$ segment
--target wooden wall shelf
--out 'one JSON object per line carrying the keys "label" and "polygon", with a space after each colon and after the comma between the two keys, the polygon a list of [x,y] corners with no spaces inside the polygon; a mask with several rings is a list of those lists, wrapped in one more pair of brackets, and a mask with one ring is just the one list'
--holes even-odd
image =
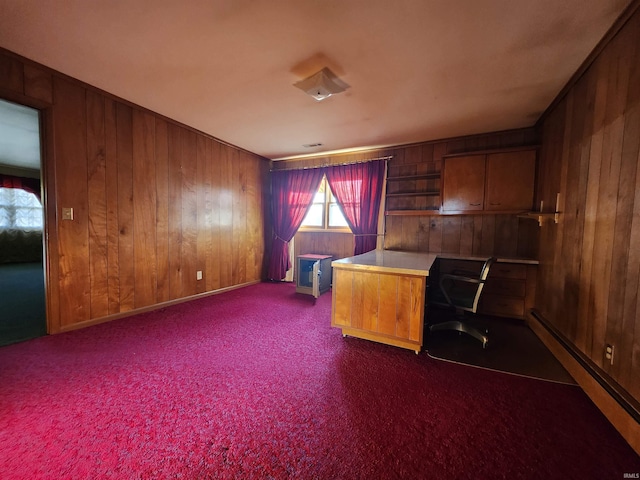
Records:
{"label": "wooden wall shelf", "polygon": [[387,181],[406,181],[424,179],[435,179],[440,178],[441,174],[439,173],[429,173],[425,174],[420,174],[403,176],[399,176],[387,177]]}
{"label": "wooden wall shelf", "polygon": [[391,210],[385,211],[385,215],[406,216],[433,216],[440,215],[439,210],[428,210]]}
{"label": "wooden wall shelf", "polygon": [[419,196],[436,196],[440,195],[440,191],[425,191],[421,192],[405,192],[389,193],[385,196],[390,197],[396,197]]}
{"label": "wooden wall shelf", "polygon": [[472,215],[511,215],[526,216],[528,217],[529,212],[524,212],[521,210],[497,211],[480,210],[472,211],[452,211],[430,210],[424,209],[426,210],[389,210],[385,211],[385,215],[406,216],[449,216]]}
{"label": "wooden wall shelf", "polygon": [[526,212],[528,213],[518,215],[519,218],[524,218],[537,220],[539,225],[542,226],[544,219],[553,219],[554,223],[557,224],[559,223],[559,216],[560,212],[543,213],[541,212]]}
{"label": "wooden wall shelf", "polygon": [[552,219],[555,224],[559,224],[559,216],[561,212],[559,212],[560,206],[560,193],[557,193],[556,198],[556,206],[554,212],[543,213],[544,202],[542,200],[540,203],[540,212],[527,212],[517,216],[521,218],[534,219],[538,221],[539,226],[542,226],[544,219]]}

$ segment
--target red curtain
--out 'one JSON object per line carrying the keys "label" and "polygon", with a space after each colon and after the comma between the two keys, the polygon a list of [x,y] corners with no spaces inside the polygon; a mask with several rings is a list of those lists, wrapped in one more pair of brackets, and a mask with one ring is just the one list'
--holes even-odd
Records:
{"label": "red curtain", "polygon": [[13,176],[9,175],[0,174],[0,187],[5,188],[17,188],[35,194],[39,201],[41,200],[40,180],[31,178]]}
{"label": "red curtain", "polygon": [[355,255],[376,249],[378,218],[385,171],[385,160],[374,161],[347,165],[328,167],[325,171],[330,188],[342,210],[348,224],[355,236]]}
{"label": "red curtain", "polygon": [[317,169],[274,171],[271,174],[272,202],[272,212],[274,235],[273,243],[268,273],[268,278],[272,280],[282,280],[291,266],[288,250],[288,243],[293,237],[300,226],[312,202],[314,196],[318,189],[324,173],[322,168]]}

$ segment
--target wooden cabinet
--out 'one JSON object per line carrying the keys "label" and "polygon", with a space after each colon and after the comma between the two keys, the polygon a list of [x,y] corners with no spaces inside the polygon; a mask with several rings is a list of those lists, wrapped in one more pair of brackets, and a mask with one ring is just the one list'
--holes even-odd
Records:
{"label": "wooden cabinet", "polygon": [[513,212],[526,211],[532,209],[534,190],[536,153],[534,149],[469,155],[454,155],[444,157],[442,200],[442,211],[446,213],[483,211],[498,212]]}
{"label": "wooden cabinet", "polygon": [[492,267],[480,301],[479,313],[520,319],[525,319],[527,313],[533,306],[536,285],[537,265],[500,262]]}
{"label": "wooden cabinet", "polygon": [[445,211],[458,211],[483,210],[484,201],[485,179],[485,155],[471,155],[467,156],[458,156],[445,159],[445,167],[443,181],[443,186],[442,209]]}
{"label": "wooden cabinet", "polygon": [[536,150],[527,150],[515,152],[489,154],[486,158],[486,169],[485,210],[495,211],[506,210],[528,210],[532,209],[534,189]]}

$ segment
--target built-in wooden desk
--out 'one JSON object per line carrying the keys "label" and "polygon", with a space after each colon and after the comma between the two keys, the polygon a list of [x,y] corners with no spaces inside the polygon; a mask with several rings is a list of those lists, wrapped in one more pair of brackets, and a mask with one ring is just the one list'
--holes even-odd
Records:
{"label": "built-in wooden desk", "polygon": [[[462,256],[380,250],[376,250],[360,255],[333,261],[332,310],[331,325],[341,329],[344,336],[356,337],[413,350],[417,353],[422,349],[427,279],[431,272],[437,276],[443,265],[434,265],[437,258],[445,262],[444,268],[447,272],[454,268],[468,268],[469,263],[478,263],[479,268],[487,257]],[[486,298],[483,302],[483,313],[524,319],[524,314],[532,305],[535,288],[535,274],[537,261],[524,259],[500,258],[492,269],[496,275],[488,280]]]}
{"label": "built-in wooden desk", "polygon": [[413,350],[417,353],[422,349],[427,276],[437,255],[433,254],[376,250],[361,255],[333,261],[332,312],[332,326],[342,329],[343,335],[356,337]]}

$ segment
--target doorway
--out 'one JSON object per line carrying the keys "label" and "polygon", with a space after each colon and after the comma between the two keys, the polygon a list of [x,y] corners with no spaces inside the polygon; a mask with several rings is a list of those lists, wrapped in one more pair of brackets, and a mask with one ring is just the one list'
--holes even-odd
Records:
{"label": "doorway", "polygon": [[23,105],[0,99],[0,346],[35,338],[47,334],[45,292],[44,249],[44,214],[42,198],[42,158],[40,116],[39,110]]}

